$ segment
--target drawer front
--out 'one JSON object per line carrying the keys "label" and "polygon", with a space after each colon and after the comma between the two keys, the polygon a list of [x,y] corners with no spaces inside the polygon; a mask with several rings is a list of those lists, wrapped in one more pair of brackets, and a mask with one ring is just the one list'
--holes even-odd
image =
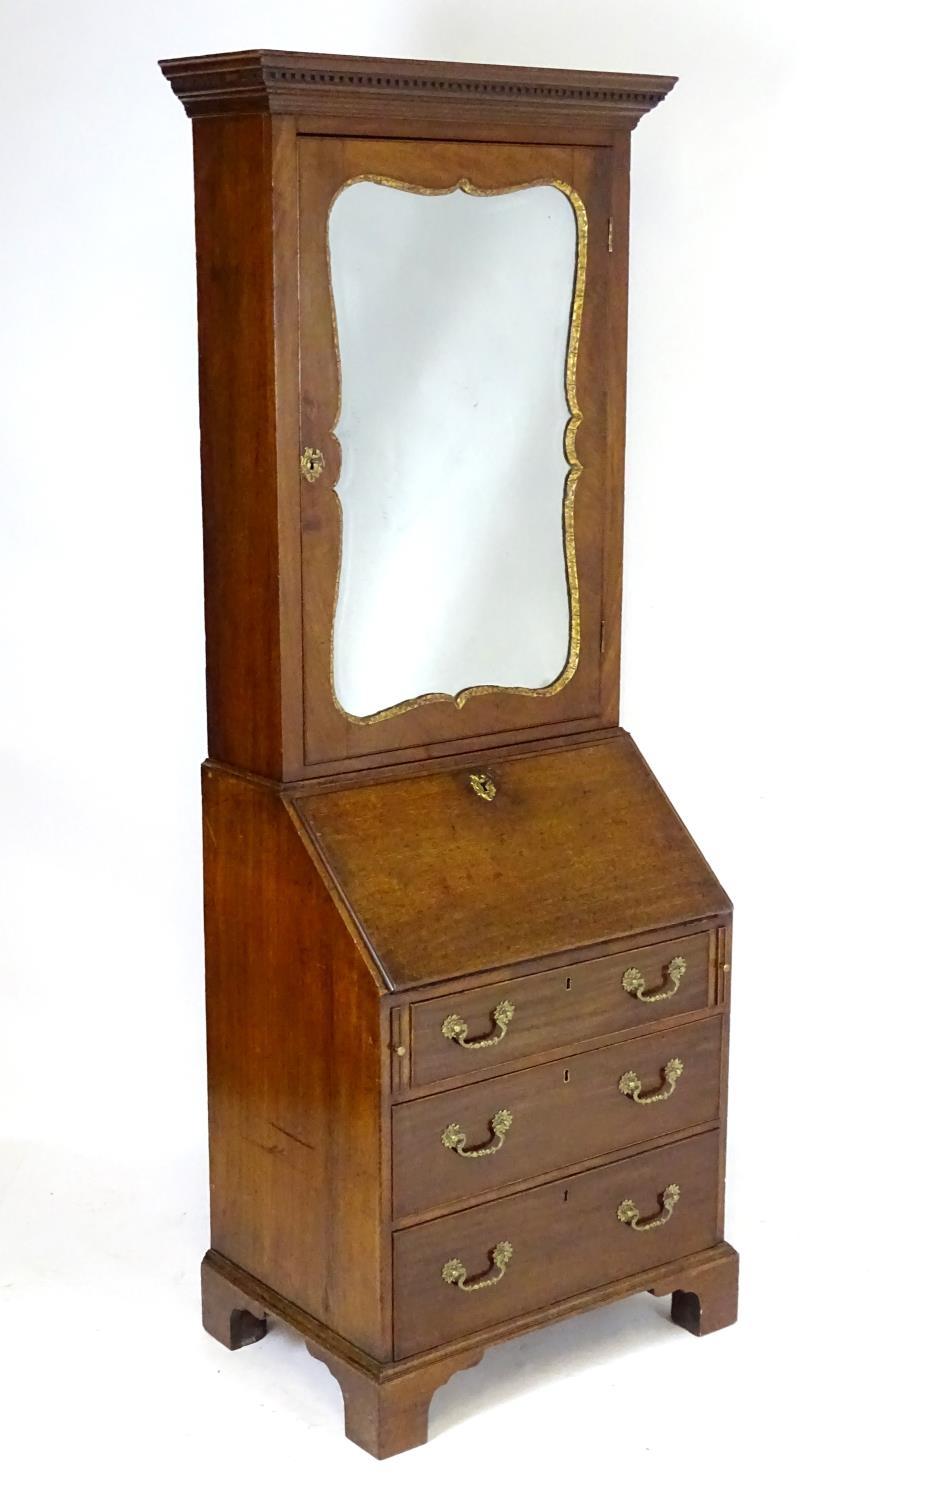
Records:
{"label": "drawer front", "polygon": [[718,1119],[722,1017],[715,1016],[636,1040],[603,1047],[556,1062],[528,1068],[396,1106],[393,1111],[393,1184],[395,1217],[401,1218],[492,1191],[663,1135]]}
{"label": "drawer front", "polygon": [[411,1005],[412,1083],[417,1086],[490,1068],[506,1069],[537,1053],[554,1048],[571,1048],[580,1042],[677,1015],[701,1010],[714,1002],[713,930],[497,984]]}
{"label": "drawer front", "polygon": [[647,1151],[633,1157],[395,1233],[394,1238],[394,1318],[396,1358],[403,1358],[700,1250],[717,1242],[718,1132],[713,1131],[684,1142]]}

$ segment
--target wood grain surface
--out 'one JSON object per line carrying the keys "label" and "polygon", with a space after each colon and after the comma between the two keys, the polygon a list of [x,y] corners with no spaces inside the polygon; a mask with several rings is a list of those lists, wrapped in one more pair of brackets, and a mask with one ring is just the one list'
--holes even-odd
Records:
{"label": "wood grain surface", "polygon": [[[394,1237],[395,1354],[397,1358],[446,1343],[468,1332],[499,1323],[521,1313],[683,1256],[717,1242],[716,1197],[719,1134],[715,1131],[674,1145],[647,1151],[620,1163],[598,1168],[396,1233]],[[489,1276],[493,1247],[507,1240],[514,1252],[502,1278],[493,1286],[468,1292],[443,1280],[442,1269],[452,1257],[461,1260],[471,1280]],[[646,1220],[659,1214],[662,1191],[677,1182],[682,1194],[669,1220],[655,1229],[635,1230],[617,1219],[619,1202],[632,1199]]]}
{"label": "wood grain surface", "polygon": [[[508,981],[411,1005],[411,1083],[416,1086],[471,1074],[494,1065],[503,1071],[526,1064],[531,1057],[561,1046],[571,1051],[587,1041],[706,1009],[715,1002],[711,932],[628,950],[580,964],[572,963]],[[443,1025],[449,1014],[458,1014],[468,1027],[467,1041],[498,1036],[493,1014],[505,999],[514,1007],[504,1036],[491,1047],[462,1046],[444,1034]],[[622,976],[635,965],[646,978],[649,994],[671,991],[668,966],[679,956],[688,965],[676,991],[664,999],[643,1002],[623,988]]]}
{"label": "wood grain surface", "polygon": [[388,1263],[389,1176],[381,1121],[388,1053],[385,1019],[373,982],[277,794],[239,778],[208,770],[204,780],[205,926],[212,1247],[369,1352],[389,1354],[390,1309],[382,1274]]}
{"label": "wood grain surface", "polygon": [[[713,1017],[642,1039],[593,1050],[397,1106],[392,1110],[394,1211],[397,1218],[421,1213],[470,1197],[512,1186],[530,1178],[689,1127],[717,1123],[719,1107],[721,1018]],[[620,1078],[632,1071],[640,1077],[645,1095],[665,1088],[664,1067],[674,1058],[685,1066],[669,1097],[641,1104],[619,1090]],[[490,1123],[499,1110],[508,1110],[513,1120],[493,1154],[467,1157],[443,1145],[442,1133],[454,1123],[464,1132],[463,1150],[485,1149],[498,1142]]]}
{"label": "wood grain surface", "polygon": [[498,790],[493,801],[483,801],[472,789],[469,772],[450,772],[335,790],[300,798],[296,807],[371,945],[390,988],[396,989],[652,930],[665,924],[725,913],[730,902],[628,736],[622,732],[616,738],[585,747],[509,761],[478,760],[475,770],[490,775]]}

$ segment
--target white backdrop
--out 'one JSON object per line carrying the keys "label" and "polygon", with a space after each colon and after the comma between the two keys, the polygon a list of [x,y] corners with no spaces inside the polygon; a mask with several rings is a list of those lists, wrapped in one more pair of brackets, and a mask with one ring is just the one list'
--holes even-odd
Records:
{"label": "white backdrop", "polygon": [[[391,1494],[510,1494],[522,1484],[558,1493],[586,1466],[599,1489],[736,1495],[790,1488],[858,1494],[901,1488],[921,1454],[921,1397],[912,1362],[931,1264],[930,1168],[917,1154],[932,1049],[930,636],[932,461],[931,124],[926,7],[806,0],[371,1],[339,5],[246,0],[1,0],[0,391],[2,822],[0,1136],[0,1408],[11,1424],[3,1462],[10,1495],[47,1497],[92,1479],[97,1496],[299,1494],[358,1480]],[[742,1253],[741,1323],[701,1342],[670,1326],[650,1298],[601,1311],[493,1352],[435,1398],[431,1445],[380,1468],[341,1438],[338,1387],[286,1332],[229,1356],[198,1329],[197,1262],[207,1241],[197,764],[205,751],[190,128],[155,59],[253,46],[677,73],[683,81],[635,133],[623,717],[737,903],[728,1235]]]}

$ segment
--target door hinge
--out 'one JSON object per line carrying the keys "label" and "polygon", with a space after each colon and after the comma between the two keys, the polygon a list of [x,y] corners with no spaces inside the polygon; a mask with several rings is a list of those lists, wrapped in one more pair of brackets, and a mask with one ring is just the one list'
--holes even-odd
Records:
{"label": "door hinge", "polygon": [[602,616],[600,623],[599,648],[599,654],[603,654],[605,641],[605,620]]}
{"label": "door hinge", "polygon": [[607,243],[608,253],[613,253],[614,222],[611,216],[608,221],[608,230]]}

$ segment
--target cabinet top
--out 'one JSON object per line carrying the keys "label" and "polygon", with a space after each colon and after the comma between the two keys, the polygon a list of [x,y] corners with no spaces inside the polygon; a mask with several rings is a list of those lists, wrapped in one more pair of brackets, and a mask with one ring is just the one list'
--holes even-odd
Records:
{"label": "cabinet top", "polygon": [[629,129],[668,94],[676,81],[673,77],[482,64],[255,50],[164,60],[159,65],[190,116],[226,114],[323,114],[333,119],[359,114],[370,104],[385,117],[412,110],[414,103],[468,119],[505,110],[569,128],[588,125],[610,130]]}

